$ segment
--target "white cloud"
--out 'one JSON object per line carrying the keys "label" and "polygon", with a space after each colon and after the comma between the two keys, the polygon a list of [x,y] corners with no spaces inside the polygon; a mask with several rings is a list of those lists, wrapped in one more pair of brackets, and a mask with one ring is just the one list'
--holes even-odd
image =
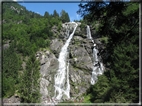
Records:
{"label": "white cloud", "polygon": [[74,21],[74,17],[70,17],[70,20],[71,22]]}
{"label": "white cloud", "polygon": [[70,20],[71,22],[75,20],[80,20],[80,16],[76,13],[75,15],[70,17]]}
{"label": "white cloud", "polygon": [[39,14],[41,13],[37,12],[35,13]]}

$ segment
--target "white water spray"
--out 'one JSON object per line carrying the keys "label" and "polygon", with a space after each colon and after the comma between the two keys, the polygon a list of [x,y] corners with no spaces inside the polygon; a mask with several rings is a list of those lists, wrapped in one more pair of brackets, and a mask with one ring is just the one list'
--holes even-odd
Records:
{"label": "white water spray", "polygon": [[98,75],[102,75],[104,70],[104,66],[103,65],[98,58],[98,54],[97,56],[98,52],[98,50],[96,48],[96,44],[95,44],[93,39],[92,38],[90,30],[90,28],[87,24],[87,38],[91,40],[92,40],[93,44],[94,42],[93,55],[94,67],[93,68],[91,80],[91,84],[94,85],[96,82],[98,78],[97,77]]}
{"label": "white water spray", "polygon": [[87,25],[87,38],[92,40],[93,44],[94,42],[91,35],[90,27]]}
{"label": "white water spray", "polygon": [[72,33],[69,37],[64,46],[63,46],[59,55],[58,62],[59,60],[59,69],[57,71],[57,75],[56,73],[54,80],[55,78],[55,86],[54,84],[55,89],[55,93],[54,98],[57,100],[61,100],[61,99],[63,95],[63,94],[67,96],[68,100],[70,97],[70,91],[69,76],[69,61],[67,65],[66,66],[67,61],[66,63],[67,56],[68,54],[67,49],[71,40],[78,25],[77,23],[73,22],[72,22],[68,24],[75,24],[75,25],[74,29]]}

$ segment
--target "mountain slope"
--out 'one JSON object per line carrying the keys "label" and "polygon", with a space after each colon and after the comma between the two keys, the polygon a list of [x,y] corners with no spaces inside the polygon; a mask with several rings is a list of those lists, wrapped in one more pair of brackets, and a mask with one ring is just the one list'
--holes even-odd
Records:
{"label": "mountain slope", "polygon": [[[18,102],[25,103],[37,103],[54,102],[50,100],[54,97],[54,77],[57,72],[59,64],[58,59],[61,49],[65,43],[71,33],[72,33],[73,29],[72,23],[62,23],[70,20],[68,18],[60,19],[64,16],[67,17],[67,13],[63,10],[63,16],[59,16],[54,17],[54,14],[50,15],[45,11],[45,16],[41,16],[33,12],[26,10],[26,7],[21,6],[17,3],[10,3],[4,2],[2,6],[3,11],[2,18],[2,25],[3,29],[2,33],[3,51],[3,62],[2,66],[3,70],[3,87],[2,91],[5,103],[9,100],[5,98],[11,98],[16,97],[20,99]],[[79,102],[84,99],[82,96],[90,86],[91,75],[93,64],[93,57],[92,53],[93,44],[91,40],[87,39],[87,30],[86,32],[87,25],[78,23],[78,26],[72,39],[67,50],[68,51],[67,60],[69,63],[68,70],[69,68],[69,80],[71,89],[70,94],[71,98],[67,100],[72,101],[78,100],[75,102]],[[64,95],[60,102],[67,101],[66,95]],[[13,102],[15,100],[10,100]]]}
{"label": "mountain slope", "polygon": [[[56,18],[51,15],[47,18],[36,13],[26,10],[26,8],[14,2],[3,2],[2,5],[2,43],[3,50],[2,55],[3,61],[2,65],[3,73],[2,71],[3,78],[2,83],[3,87],[2,91],[3,97],[11,97],[12,95],[16,95],[21,98],[21,102],[39,102],[40,98],[39,93],[39,86],[35,87],[40,83],[36,81],[40,78],[39,70],[39,66],[38,62],[35,57],[35,53],[39,50],[43,48],[48,48],[50,43],[50,39],[57,37],[59,35],[51,33],[51,29],[55,24],[60,30],[62,21],[61,22],[60,17],[56,17]],[[32,95],[37,95],[37,97],[36,97]],[[34,75],[33,73],[34,70]],[[29,82],[31,81],[32,83]],[[36,89],[38,90],[33,90]]]}

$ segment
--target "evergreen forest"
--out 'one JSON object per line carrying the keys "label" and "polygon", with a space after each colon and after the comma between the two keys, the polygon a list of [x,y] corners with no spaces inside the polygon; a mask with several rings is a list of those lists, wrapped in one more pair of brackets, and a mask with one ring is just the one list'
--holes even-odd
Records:
{"label": "evergreen forest", "polygon": [[[140,88],[139,81],[139,31],[139,3],[137,2],[105,2],[100,0],[100,2],[95,2],[91,1],[85,4],[81,3],[80,2],[78,13],[79,14],[83,16],[84,22],[90,23],[91,26],[92,24],[92,29],[96,30],[97,34],[101,36],[106,48],[104,50],[101,54],[103,58],[103,62],[105,63],[106,70],[102,76],[99,76],[98,81],[93,87],[92,85],[86,94],[85,93],[86,99],[85,103],[86,102],[101,103],[138,103],[139,101],[139,92]],[[98,24],[96,28],[96,23]]]}

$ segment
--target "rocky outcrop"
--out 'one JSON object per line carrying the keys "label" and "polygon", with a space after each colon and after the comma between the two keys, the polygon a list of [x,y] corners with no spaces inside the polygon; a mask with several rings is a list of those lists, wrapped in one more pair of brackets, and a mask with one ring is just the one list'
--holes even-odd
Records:
{"label": "rocky outcrop", "polygon": [[52,51],[55,55],[58,59],[59,54],[61,50],[61,48],[63,45],[63,41],[58,39],[53,39],[51,42],[51,43],[50,47]]}
{"label": "rocky outcrop", "polygon": [[45,50],[43,51],[38,51],[36,55],[37,55],[37,59],[39,59],[40,63],[40,71],[41,75],[40,82],[40,90],[41,96],[42,94],[41,100],[44,104],[45,100],[47,102],[49,102],[54,95],[54,76],[56,72],[56,71],[58,68],[58,61],[54,54],[50,51],[49,50]]}
{"label": "rocky outcrop", "polygon": [[71,100],[73,101],[79,98],[82,99],[82,93],[83,95],[90,86],[91,72],[93,68],[92,53],[92,48],[93,44],[90,40],[86,39],[87,38],[83,36],[86,35],[80,31],[82,30],[79,30],[79,27],[73,38],[70,45],[69,46],[69,52],[70,68],[70,78],[71,90],[70,92],[71,96]]}
{"label": "rocky outcrop", "polygon": [[19,10],[13,6],[11,6],[11,9],[15,11],[19,14],[20,12],[20,10]]}
{"label": "rocky outcrop", "polygon": [[71,61],[71,63],[72,65],[81,69],[90,70],[92,70],[92,62],[91,58],[88,53],[84,47],[71,46],[70,49],[70,53],[72,54],[70,54],[72,58]]}
{"label": "rocky outcrop", "polygon": [[[8,105],[13,105],[12,104],[13,103],[17,103],[18,105],[18,102],[20,106],[20,101],[21,101],[19,97],[17,96],[12,96],[8,98],[3,98],[2,102],[3,100],[3,103],[8,103]],[[10,103],[11,103],[11,104],[10,104]]]}
{"label": "rocky outcrop", "polygon": [[71,92],[70,90],[71,98],[72,100],[80,96],[84,93],[85,93],[88,88],[89,88],[90,84],[89,85],[90,81],[89,83],[91,77],[91,73],[90,75],[88,71],[87,73],[87,70],[83,70],[75,67],[71,65],[70,66],[70,74],[69,72],[70,76],[70,78]]}
{"label": "rocky outcrop", "polygon": [[[86,92],[89,87],[90,87],[91,73],[93,69],[93,57],[92,52],[93,54],[93,49],[94,45],[91,40],[87,39],[86,35],[87,35],[86,31],[81,31],[80,25],[76,30],[74,35],[69,45],[68,50],[68,60],[66,61],[69,61],[69,73],[70,93],[70,101],[75,101],[75,100],[79,101],[83,99],[82,95]],[[36,55],[37,58],[40,62],[40,71],[41,75],[40,82],[40,92],[42,95],[41,99],[42,103],[51,103],[53,102],[52,97],[54,97],[54,89],[55,91],[54,84],[54,80],[55,74],[56,74],[59,67],[58,57],[61,50],[61,49],[65,43],[68,38],[70,33],[72,33],[72,30],[74,26],[71,24],[66,23],[62,25],[62,29],[58,33],[56,26],[55,28],[54,26],[52,31],[59,34],[58,38],[56,38],[52,39],[50,46],[50,50],[48,50],[38,51]],[[98,45],[101,45],[101,42],[97,40],[93,41]],[[62,101],[66,100],[66,98],[67,97],[63,96]],[[69,28],[68,32],[64,29]],[[86,28],[85,26],[84,30]],[[101,48],[98,46],[97,46],[97,47]]]}
{"label": "rocky outcrop", "polygon": [[10,47],[10,44],[11,42],[12,41],[8,40],[4,42],[3,47],[4,50]]}

